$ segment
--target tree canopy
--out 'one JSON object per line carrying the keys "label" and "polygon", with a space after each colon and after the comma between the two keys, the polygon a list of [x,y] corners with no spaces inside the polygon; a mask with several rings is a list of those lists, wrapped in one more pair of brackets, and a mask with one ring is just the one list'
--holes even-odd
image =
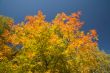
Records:
{"label": "tree canopy", "polygon": [[85,22],[80,21],[80,12],[72,13],[71,15],[67,15],[64,13],[63,12],[56,15],[56,17],[50,22],[46,21],[45,19],[45,15],[43,15],[42,11],[38,11],[38,14],[34,16],[26,16],[25,21],[22,22],[15,25],[12,19],[4,16],[0,16],[0,73],[109,73],[110,71],[110,56],[107,54],[101,51],[98,46],[98,39],[96,30],[92,29],[93,30],[90,30],[86,33],[82,30],[81,29],[84,23]]}

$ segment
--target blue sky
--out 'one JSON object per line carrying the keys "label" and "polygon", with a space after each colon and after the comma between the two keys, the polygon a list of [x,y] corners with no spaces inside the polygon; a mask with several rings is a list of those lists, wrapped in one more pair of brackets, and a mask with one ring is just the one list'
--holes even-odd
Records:
{"label": "blue sky", "polygon": [[84,21],[85,21],[85,25],[83,27],[84,30],[87,31],[91,29],[96,29],[98,33],[99,37],[99,45],[100,49],[101,49],[107,52],[108,53],[110,53],[110,0],[0,0],[0,15],[3,15],[11,17],[15,20],[16,24],[17,23],[23,20],[24,20],[25,16],[30,15],[36,15],[36,14],[38,10],[42,10],[43,12],[46,16],[46,20],[50,21],[54,18],[56,14],[60,12],[64,12],[68,14],[71,14],[72,12],[76,12],[80,10],[82,13],[81,20]]}

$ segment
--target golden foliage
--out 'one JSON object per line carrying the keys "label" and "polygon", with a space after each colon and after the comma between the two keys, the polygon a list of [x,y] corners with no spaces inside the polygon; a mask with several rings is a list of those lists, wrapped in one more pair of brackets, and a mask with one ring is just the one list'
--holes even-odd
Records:
{"label": "golden foliage", "polygon": [[[90,30],[90,32],[86,33],[80,29],[82,27],[83,23],[83,22],[80,21],[80,12],[74,13],[73,13],[69,16],[64,13],[60,13],[51,21],[53,22],[48,22],[45,20],[45,16],[40,10],[36,16],[26,16],[26,18],[25,22],[20,23],[16,25],[14,25],[10,27],[11,29],[10,31],[6,30],[0,35],[6,38],[4,44],[3,41],[0,41],[0,45],[2,45],[0,53],[0,66],[2,66],[2,62],[5,62],[4,64],[8,64],[4,60],[7,60],[8,58],[8,62],[11,68],[12,73],[15,71],[15,73],[99,73],[110,72],[110,62],[107,54],[104,53],[99,50],[97,42],[97,34],[96,30]],[[8,44],[5,43],[10,42],[11,44],[6,45]],[[4,70],[0,68],[0,71]],[[9,24],[11,23],[9,20]],[[2,40],[1,38],[0,36],[0,38]]]}

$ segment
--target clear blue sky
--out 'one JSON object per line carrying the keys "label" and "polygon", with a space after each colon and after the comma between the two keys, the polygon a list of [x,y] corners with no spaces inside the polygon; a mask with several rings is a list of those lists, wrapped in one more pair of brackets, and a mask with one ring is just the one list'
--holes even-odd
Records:
{"label": "clear blue sky", "polygon": [[46,16],[46,20],[51,21],[55,16],[58,12],[64,12],[68,14],[72,13],[70,12],[75,12],[79,10],[82,12],[81,20],[85,21],[86,22],[84,26],[83,27],[84,30],[87,31],[91,29],[96,29],[98,33],[99,37],[99,45],[100,49],[101,49],[107,52],[108,53],[110,53],[110,0],[0,0],[0,15],[3,15],[11,17],[15,20],[16,24],[17,23],[23,20],[24,20],[25,16],[30,15],[35,15],[39,9],[43,11]]}

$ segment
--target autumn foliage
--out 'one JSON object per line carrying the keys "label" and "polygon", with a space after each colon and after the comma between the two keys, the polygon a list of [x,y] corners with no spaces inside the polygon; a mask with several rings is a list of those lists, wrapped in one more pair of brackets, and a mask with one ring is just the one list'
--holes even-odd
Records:
{"label": "autumn foliage", "polygon": [[86,33],[82,30],[81,29],[84,23],[80,21],[80,12],[73,13],[69,16],[64,13],[60,13],[56,15],[56,16],[51,22],[47,22],[45,19],[45,17],[41,11],[38,11],[38,14],[35,16],[26,16],[25,21],[22,22],[17,24],[14,24],[13,20],[7,17],[1,16],[0,17],[0,73],[110,73],[110,57],[105,53],[101,51],[100,50],[98,46],[98,41],[97,34],[96,30],[93,29]]}

